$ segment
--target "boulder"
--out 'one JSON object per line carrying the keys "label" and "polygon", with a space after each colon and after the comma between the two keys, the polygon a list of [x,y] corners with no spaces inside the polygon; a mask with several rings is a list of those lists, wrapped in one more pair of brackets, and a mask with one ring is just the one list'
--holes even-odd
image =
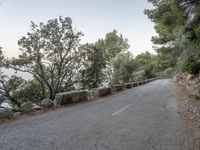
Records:
{"label": "boulder", "polygon": [[54,102],[50,99],[43,99],[41,103],[41,106],[45,108],[49,108],[54,106]]}
{"label": "boulder", "polygon": [[37,111],[37,110],[41,110],[42,108],[42,107],[34,103],[33,105],[34,105],[33,109]]}
{"label": "boulder", "polygon": [[0,110],[0,119],[9,119],[13,117],[14,113],[12,110],[12,109],[9,108],[5,108],[1,107]]}
{"label": "boulder", "polygon": [[194,75],[190,74],[188,74],[186,78],[188,80],[194,79]]}
{"label": "boulder", "polygon": [[85,91],[72,91],[61,93],[56,94],[56,96],[54,100],[54,105],[57,106],[63,105],[71,103],[79,102],[83,101],[87,101],[88,99],[88,92],[84,90]]}
{"label": "boulder", "polygon": [[31,102],[26,102],[21,105],[21,110],[23,113],[30,112],[34,110],[34,104]]}

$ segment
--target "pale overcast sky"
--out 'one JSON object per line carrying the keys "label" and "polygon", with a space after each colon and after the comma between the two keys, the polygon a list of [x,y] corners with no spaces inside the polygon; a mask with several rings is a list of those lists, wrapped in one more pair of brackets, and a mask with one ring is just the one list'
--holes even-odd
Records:
{"label": "pale overcast sky", "polygon": [[18,48],[17,41],[29,31],[30,22],[33,21],[36,23],[41,22],[45,22],[49,19],[56,18],[60,16],[67,17],[71,17],[73,21],[73,25],[76,30],[84,33],[81,43],[90,42],[94,42],[100,38],[104,37],[106,33],[110,32],[115,29],[124,36],[124,37],[128,39],[131,46],[130,49],[133,53],[135,55],[145,51],[154,52],[152,46],[151,40],[151,36],[155,35],[155,32],[153,28],[153,25],[143,13],[144,9],[153,7],[145,0],[0,0],[1,3],[0,8],[0,46],[4,48],[4,51],[7,56],[15,56],[19,53]]}

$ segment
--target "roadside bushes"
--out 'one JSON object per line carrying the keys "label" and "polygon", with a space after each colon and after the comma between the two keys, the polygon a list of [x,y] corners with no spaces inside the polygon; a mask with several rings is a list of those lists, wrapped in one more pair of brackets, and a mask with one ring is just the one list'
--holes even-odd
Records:
{"label": "roadside bushes", "polygon": [[195,57],[191,56],[189,56],[183,63],[181,69],[182,67],[182,71],[187,72],[191,74],[198,74],[200,71],[200,63],[199,59],[195,59]]}

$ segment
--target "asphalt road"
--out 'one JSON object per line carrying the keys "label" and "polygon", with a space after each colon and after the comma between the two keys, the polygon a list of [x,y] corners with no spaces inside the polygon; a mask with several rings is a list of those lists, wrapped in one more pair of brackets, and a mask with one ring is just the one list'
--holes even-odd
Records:
{"label": "asphalt road", "polygon": [[177,106],[176,102],[177,96],[175,87],[171,81],[167,79],[155,81],[139,87],[124,91],[120,93],[103,98],[93,102],[82,104],[43,114],[4,124],[0,124],[0,150],[81,150],[190,150],[194,150],[193,138],[192,138],[189,131],[185,129],[177,114]]}

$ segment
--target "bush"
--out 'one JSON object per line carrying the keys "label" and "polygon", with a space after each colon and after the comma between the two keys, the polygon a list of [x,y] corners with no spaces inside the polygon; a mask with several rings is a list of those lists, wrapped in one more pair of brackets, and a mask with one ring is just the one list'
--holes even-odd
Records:
{"label": "bush", "polygon": [[171,68],[166,68],[168,69],[164,70],[163,75],[166,76],[171,76],[174,72],[173,68],[169,67]]}
{"label": "bush", "polygon": [[191,74],[198,74],[200,71],[200,62],[199,62],[197,58],[197,60],[195,59],[191,56],[189,57],[183,62],[182,67],[182,71],[187,72]]}

